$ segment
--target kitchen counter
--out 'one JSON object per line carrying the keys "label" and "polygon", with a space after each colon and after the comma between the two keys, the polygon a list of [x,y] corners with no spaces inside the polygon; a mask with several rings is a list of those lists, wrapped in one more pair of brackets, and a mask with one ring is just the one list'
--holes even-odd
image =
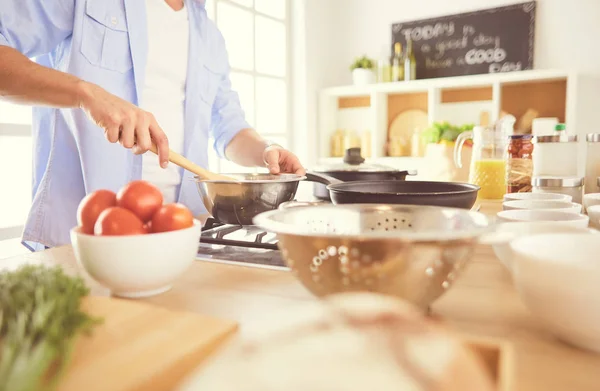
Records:
{"label": "kitchen counter", "polygon": [[[560,390],[595,391],[600,389],[600,356],[573,348],[557,340],[543,328],[541,324],[529,314],[517,295],[508,272],[499,262],[489,247],[480,246],[476,251],[474,258],[452,288],[432,306],[433,313],[456,331],[478,337],[498,338],[511,344],[515,360],[512,369],[511,389],[522,391],[547,391]],[[233,266],[197,261],[174,285],[172,290],[161,295],[142,300],[166,308],[184,310],[236,320],[240,322],[242,335],[245,327],[260,319],[262,314],[286,308],[299,302],[316,299],[289,273],[247,267]],[[41,263],[62,265],[68,271],[79,274],[81,270],[75,260],[72,249],[68,246],[16,257],[1,261],[14,267],[26,263]],[[84,277],[89,282],[94,295],[108,295],[108,291]],[[484,203],[481,210],[490,214],[499,208],[499,203]]]}

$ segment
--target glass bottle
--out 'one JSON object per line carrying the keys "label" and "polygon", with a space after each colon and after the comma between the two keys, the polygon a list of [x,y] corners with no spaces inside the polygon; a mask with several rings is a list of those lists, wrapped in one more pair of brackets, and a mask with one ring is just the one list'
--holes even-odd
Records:
{"label": "glass bottle", "polygon": [[525,135],[512,135],[508,136],[508,143],[506,155],[506,173],[507,193],[532,192],[533,161],[532,158],[534,147],[532,141],[533,136],[530,133]]}
{"label": "glass bottle", "polygon": [[407,81],[416,80],[416,59],[414,55],[413,48],[412,40],[408,39],[406,51],[404,57],[404,80]]}
{"label": "glass bottle", "polygon": [[476,126],[473,130],[461,133],[457,139],[454,151],[454,160],[458,168],[462,168],[461,153],[464,142],[469,139],[473,139],[472,153],[469,176],[469,182],[481,187],[477,198],[492,200],[502,199],[506,191],[505,164],[504,155],[506,147],[506,137],[502,127],[490,127]]}
{"label": "glass bottle", "polygon": [[389,53],[385,48],[381,54],[378,60],[377,67],[377,82],[382,83],[391,82],[391,77],[390,60]]}
{"label": "glass bottle", "polygon": [[402,47],[401,43],[397,42],[394,46],[394,55],[392,59],[392,82],[404,81],[404,67],[402,55]]}

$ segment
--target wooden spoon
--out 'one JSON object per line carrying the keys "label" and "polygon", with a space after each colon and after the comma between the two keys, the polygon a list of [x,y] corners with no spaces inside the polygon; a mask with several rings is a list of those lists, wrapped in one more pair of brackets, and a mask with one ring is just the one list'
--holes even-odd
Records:
{"label": "wooden spoon", "polygon": [[[169,161],[186,170],[196,175],[203,180],[211,180],[226,181],[239,182],[239,181],[231,177],[211,172],[203,168],[189,160],[183,156],[169,149]],[[150,151],[158,155],[157,147],[153,142]]]}

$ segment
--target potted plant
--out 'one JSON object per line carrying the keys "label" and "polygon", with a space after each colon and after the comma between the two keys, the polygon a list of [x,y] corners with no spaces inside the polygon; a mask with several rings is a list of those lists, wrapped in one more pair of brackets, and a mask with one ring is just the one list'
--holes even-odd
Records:
{"label": "potted plant", "polygon": [[[462,148],[461,159],[463,163],[463,168],[458,168],[454,162],[454,152],[456,140],[461,133],[472,130],[474,126],[473,124],[467,124],[460,126],[455,126],[445,121],[434,123],[420,134],[421,138],[421,143],[425,145],[425,150],[424,157],[425,163],[418,173],[434,180],[439,181],[462,182],[468,182],[469,170],[472,148]],[[470,147],[472,143],[470,140],[463,146]]]}
{"label": "potted plant", "polygon": [[355,60],[350,67],[350,69],[352,72],[353,81],[354,85],[361,85],[370,84],[375,82],[374,65],[374,61],[365,55],[356,59]]}

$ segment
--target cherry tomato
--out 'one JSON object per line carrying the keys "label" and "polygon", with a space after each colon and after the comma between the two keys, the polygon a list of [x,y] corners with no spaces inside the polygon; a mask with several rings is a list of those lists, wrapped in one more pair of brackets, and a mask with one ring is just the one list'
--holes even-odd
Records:
{"label": "cherry tomato", "polygon": [[183,229],[193,226],[193,216],[190,210],[182,204],[176,203],[168,204],[163,206],[156,212],[151,221],[151,230],[155,233],[171,231]]}
{"label": "cherry tomato", "polygon": [[125,208],[133,212],[144,222],[148,222],[161,206],[163,202],[163,197],[161,191],[154,185],[146,181],[138,180],[140,181],[132,181],[121,189],[117,194],[117,206]]}
{"label": "cherry tomato", "polygon": [[116,195],[114,192],[107,190],[97,190],[84,197],[80,203],[77,212],[77,221],[79,226],[83,232],[90,235],[94,233],[94,226],[101,212],[110,207],[116,206]]}
{"label": "cherry tomato", "polygon": [[97,235],[107,236],[124,235],[138,235],[147,233],[141,220],[132,212],[124,208],[118,207],[112,207],[103,211],[98,218],[94,227],[94,234]]}

